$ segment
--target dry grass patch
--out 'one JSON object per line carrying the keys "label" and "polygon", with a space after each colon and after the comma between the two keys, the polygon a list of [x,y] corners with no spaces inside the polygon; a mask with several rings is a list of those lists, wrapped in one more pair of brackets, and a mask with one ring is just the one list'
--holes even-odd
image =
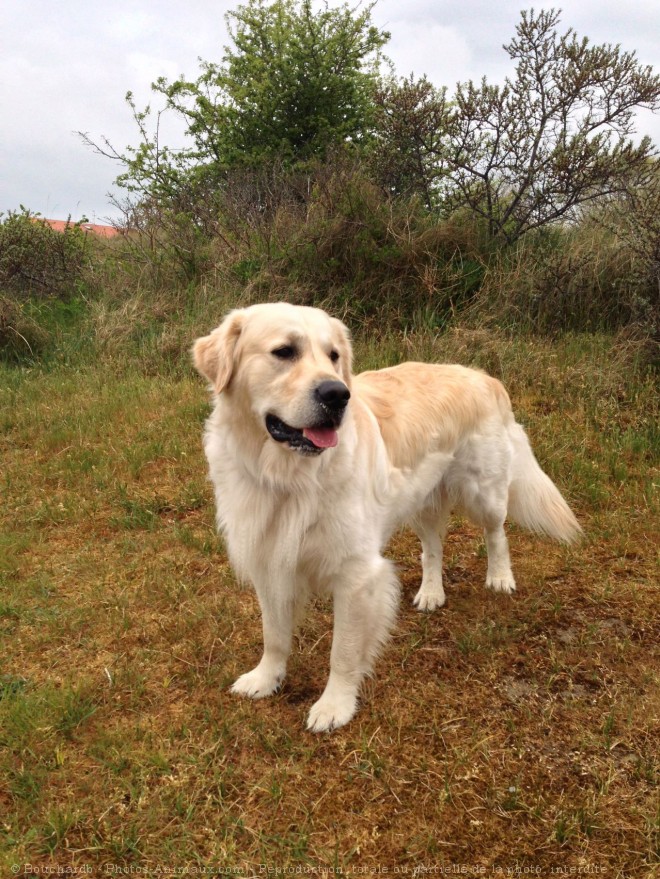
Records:
{"label": "dry grass patch", "polygon": [[[125,369],[119,379],[105,368],[5,371],[0,382],[0,434],[3,452],[0,554],[0,624],[5,644],[0,667],[0,873],[15,865],[88,867],[100,876],[109,865],[164,876],[166,869],[235,869],[239,875],[265,875],[260,865],[282,870],[334,868],[356,876],[382,869],[436,873],[457,864],[474,870],[606,871],[608,876],[650,875],[660,861],[660,809],[658,794],[659,689],[658,522],[653,489],[657,466],[657,390],[638,362],[638,351],[607,339],[568,338],[553,345],[460,334],[383,341],[379,361],[394,359],[396,352],[481,363],[504,377],[543,463],[571,498],[587,531],[585,544],[569,551],[512,528],[510,545],[520,591],[511,598],[485,592],[485,552],[478,532],[459,520],[449,536],[446,553],[447,608],[422,616],[410,607],[420,574],[417,545],[408,531],[396,536],[390,550],[401,571],[403,591],[399,628],[365,693],[361,712],[347,728],[325,737],[306,733],[303,718],[325,683],[332,618],[327,605],[315,606],[297,640],[287,683],[275,698],[254,704],[229,695],[228,684],[259,655],[260,617],[254,595],[236,585],[214,529],[212,504],[200,443],[206,393],[194,377],[145,378]],[[360,347],[362,365],[375,365],[376,351]]]}

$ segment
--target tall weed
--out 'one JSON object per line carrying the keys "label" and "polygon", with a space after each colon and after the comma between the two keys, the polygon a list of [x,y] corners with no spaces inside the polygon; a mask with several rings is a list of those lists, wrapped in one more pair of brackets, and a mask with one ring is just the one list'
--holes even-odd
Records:
{"label": "tall weed", "polygon": [[658,329],[658,300],[656,287],[637,254],[611,231],[586,221],[574,227],[550,229],[521,239],[513,249],[496,252],[490,260],[478,297],[471,303],[473,312],[484,322],[542,333],[562,331],[608,331],[634,325],[652,333]]}

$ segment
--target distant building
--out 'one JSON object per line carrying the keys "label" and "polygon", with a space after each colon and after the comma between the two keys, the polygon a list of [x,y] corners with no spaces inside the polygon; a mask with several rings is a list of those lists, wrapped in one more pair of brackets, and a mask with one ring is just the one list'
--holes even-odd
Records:
{"label": "distant building", "polygon": [[[111,238],[121,234],[120,230],[113,226],[85,222],[79,224],[82,230],[103,238]],[[37,217],[35,221],[43,222],[56,231],[61,232],[65,232],[68,227],[75,225],[72,221],[68,221],[48,219]]]}

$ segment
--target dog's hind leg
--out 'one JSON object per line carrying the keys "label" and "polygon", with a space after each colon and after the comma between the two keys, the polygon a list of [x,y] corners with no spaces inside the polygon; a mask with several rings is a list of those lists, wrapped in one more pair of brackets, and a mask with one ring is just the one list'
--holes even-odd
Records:
{"label": "dog's hind leg", "polygon": [[398,604],[399,586],[393,564],[380,557],[370,560],[355,560],[345,565],[342,577],[334,592],[334,627],[329,678],[323,694],[310,711],[307,726],[313,732],[329,731],[345,725],[356,712],[360,687],[364,676],[370,673],[374,662],[387,639],[395,620]]}
{"label": "dog's hind leg", "polygon": [[261,661],[253,670],[240,676],[232,687],[232,692],[256,699],[267,697],[275,692],[284,680],[288,658],[291,652],[296,604],[294,597],[294,576],[290,578],[283,577],[281,582],[275,583],[265,577],[266,585],[260,584],[255,586],[261,609],[264,647]]}
{"label": "dog's hind leg", "polygon": [[504,528],[507,511],[512,452],[508,439],[492,429],[480,438],[475,438],[463,448],[454,479],[457,490],[457,504],[472,522],[484,529],[488,561],[486,587],[498,592],[511,593],[516,587],[511,567],[508,543]]}
{"label": "dog's hind leg", "polygon": [[450,511],[449,504],[445,501],[439,508],[431,507],[422,510],[411,523],[412,528],[418,536],[422,544],[422,567],[423,573],[421,586],[413,601],[414,606],[421,611],[432,611],[444,605],[446,600],[443,585],[442,567],[443,559],[443,541],[446,534]]}
{"label": "dog's hind leg", "polygon": [[512,593],[516,587],[514,576],[512,571],[508,543],[504,527],[507,512],[506,501],[506,487],[503,483],[499,484],[495,483],[481,488],[465,511],[475,524],[483,526],[484,530],[488,561],[486,587],[497,592]]}
{"label": "dog's hind leg", "polygon": [[509,593],[513,592],[516,587],[515,581],[511,566],[508,543],[504,528],[504,518],[498,519],[486,523],[485,530],[485,536],[488,560],[486,587],[495,591]]}

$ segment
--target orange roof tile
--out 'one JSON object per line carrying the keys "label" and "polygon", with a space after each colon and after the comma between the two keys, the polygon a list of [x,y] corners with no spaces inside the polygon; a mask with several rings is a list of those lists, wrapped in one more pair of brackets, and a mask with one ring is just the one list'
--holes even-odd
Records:
{"label": "orange roof tile", "polygon": [[[111,225],[96,224],[87,222],[81,222],[80,226],[82,230],[104,238],[110,238],[122,234],[120,230]],[[54,230],[60,232],[65,232],[68,227],[75,225],[75,223],[68,221],[49,219],[38,217],[36,221],[44,222]]]}

